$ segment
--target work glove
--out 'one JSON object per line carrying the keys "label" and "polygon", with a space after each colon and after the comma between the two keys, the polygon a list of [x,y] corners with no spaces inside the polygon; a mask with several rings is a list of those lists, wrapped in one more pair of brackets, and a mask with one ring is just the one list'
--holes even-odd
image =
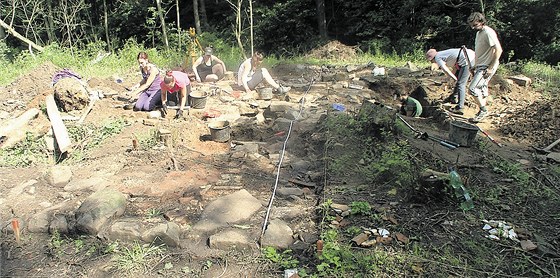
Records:
{"label": "work glove", "polygon": [[179,119],[183,117],[183,110],[179,109],[180,110],[177,110],[175,117],[175,119]]}
{"label": "work glove", "polygon": [[161,110],[161,114],[163,119],[164,118],[166,117],[168,112],[167,109],[167,105],[165,104],[163,104]]}

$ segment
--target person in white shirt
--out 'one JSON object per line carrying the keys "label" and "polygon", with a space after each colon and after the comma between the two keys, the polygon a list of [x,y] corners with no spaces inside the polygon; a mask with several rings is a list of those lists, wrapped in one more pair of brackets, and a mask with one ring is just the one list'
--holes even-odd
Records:
{"label": "person in white shirt", "polygon": [[426,58],[433,63],[436,63],[443,71],[447,76],[455,81],[455,86],[452,95],[450,96],[452,104],[457,104],[455,107],[451,108],[451,112],[462,115],[463,114],[466,94],[466,85],[470,76],[470,66],[474,65],[475,59],[475,52],[465,47],[460,48],[454,48],[441,51],[436,51],[436,49],[431,49],[427,51]]}
{"label": "person in white shirt", "polygon": [[486,25],[486,20],[483,14],[477,12],[473,12],[466,21],[472,29],[477,31],[475,42],[475,53],[476,57],[474,67],[474,75],[469,87],[469,91],[476,99],[477,104],[480,109],[476,116],[469,119],[472,122],[480,122],[488,113],[486,106],[486,98],[488,95],[488,85],[490,80],[497,70],[499,65],[499,59],[503,51],[502,47],[494,30]]}
{"label": "person in white shirt", "polygon": [[277,83],[271,76],[267,69],[260,67],[264,58],[263,54],[259,52],[255,52],[252,57],[244,61],[240,66],[238,72],[238,86],[242,87],[246,91],[244,92],[250,93],[264,80],[276,90],[280,94],[284,94],[288,92],[291,88],[282,86]]}

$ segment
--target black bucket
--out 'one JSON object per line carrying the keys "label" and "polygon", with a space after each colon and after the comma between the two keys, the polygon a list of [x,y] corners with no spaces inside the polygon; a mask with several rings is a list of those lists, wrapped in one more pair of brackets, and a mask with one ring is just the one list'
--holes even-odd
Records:
{"label": "black bucket", "polygon": [[451,142],[457,143],[461,146],[468,147],[472,146],[477,134],[478,130],[478,126],[467,123],[459,121],[453,121],[450,123],[449,138]]}
{"label": "black bucket", "polygon": [[211,139],[216,142],[226,142],[230,140],[230,133],[231,129],[228,121],[218,121],[208,124],[208,125],[211,135]]}
{"label": "black bucket", "polygon": [[204,92],[194,91],[189,94],[189,105],[191,108],[198,109],[204,109],[206,104],[206,100],[208,95],[207,92]]}

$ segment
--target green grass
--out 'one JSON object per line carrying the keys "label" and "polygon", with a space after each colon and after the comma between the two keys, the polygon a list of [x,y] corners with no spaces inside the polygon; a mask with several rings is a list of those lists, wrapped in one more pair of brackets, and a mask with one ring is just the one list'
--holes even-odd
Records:
{"label": "green grass", "polygon": [[[26,50],[15,54],[3,44],[0,45],[0,66],[4,69],[0,79],[0,86],[5,86],[40,65],[48,61],[61,68],[68,68],[76,72],[86,79],[93,77],[104,78],[114,76],[121,76],[137,69],[136,55],[141,51],[147,52],[151,62],[155,64],[162,69],[168,69],[187,66],[191,59],[185,49],[172,49],[168,51],[152,48],[145,48],[133,40],[129,40],[123,48],[99,60],[97,58],[106,55],[105,42],[101,41],[93,42],[82,49],[76,49],[72,51],[68,48],[63,48],[55,44],[45,46],[43,52],[35,51],[33,55]],[[337,59],[324,60],[301,57],[287,59],[286,57],[267,56],[264,61],[264,67],[271,67],[280,63],[300,63],[316,65],[329,64],[337,65],[356,64],[367,64],[371,62],[383,67],[404,66],[406,62],[411,61],[421,68],[430,65],[424,58],[423,51],[418,51],[407,55],[388,54],[377,54],[363,53],[359,54],[348,61]],[[198,38],[203,47],[212,45],[214,49],[214,54],[224,61],[228,70],[236,72],[244,57],[239,48],[231,45],[211,34],[203,33]]]}
{"label": "green grass", "polygon": [[87,151],[100,145],[108,138],[121,132],[128,124],[123,118],[109,118],[98,126],[92,124],[88,125],[82,125],[72,126],[68,128],[69,137],[73,143],[74,152],[68,161],[73,162],[83,160]]}
{"label": "green grass", "polygon": [[[68,127],[68,132],[72,143],[73,150],[70,157],[62,162],[66,163],[71,163],[84,159],[87,152],[103,143],[108,138],[121,132],[128,124],[123,118],[115,118],[109,119],[98,126],[92,125],[72,126]],[[15,145],[11,148],[5,149],[0,149],[0,166],[23,167],[48,163],[48,159],[49,155],[46,150],[46,144],[43,136],[37,136],[27,132],[25,139]],[[53,153],[53,157],[58,160],[58,159]]]}
{"label": "green grass", "polygon": [[4,167],[8,166],[17,167],[23,167],[38,164],[42,164],[47,163],[48,159],[48,153],[44,150],[46,150],[46,144],[42,137],[38,137],[29,132],[28,131],[24,140],[20,142],[13,147],[8,149],[0,149],[0,166]]}
{"label": "green grass", "polygon": [[148,150],[157,145],[159,142],[158,130],[154,128],[153,128],[147,131],[143,130],[142,129],[142,133],[136,134],[135,135],[136,139],[137,139],[141,149],[146,150]]}
{"label": "green grass", "polygon": [[138,272],[143,273],[147,273],[155,264],[162,253],[164,249],[160,246],[155,246],[148,244],[143,244],[136,242],[129,246],[123,246],[120,248],[116,249],[113,255],[112,260],[116,268],[127,273],[134,273]]}

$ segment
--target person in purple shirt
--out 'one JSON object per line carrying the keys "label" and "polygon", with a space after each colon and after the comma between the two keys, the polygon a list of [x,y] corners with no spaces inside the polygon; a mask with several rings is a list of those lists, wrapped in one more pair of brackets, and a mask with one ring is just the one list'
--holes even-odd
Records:
{"label": "person in purple shirt", "polygon": [[149,62],[148,54],[145,52],[140,52],[137,57],[137,58],[142,76],[142,80],[132,88],[132,95],[138,95],[138,98],[134,106],[134,111],[152,111],[161,99],[161,93],[160,89],[161,77],[159,69],[153,64]]}

